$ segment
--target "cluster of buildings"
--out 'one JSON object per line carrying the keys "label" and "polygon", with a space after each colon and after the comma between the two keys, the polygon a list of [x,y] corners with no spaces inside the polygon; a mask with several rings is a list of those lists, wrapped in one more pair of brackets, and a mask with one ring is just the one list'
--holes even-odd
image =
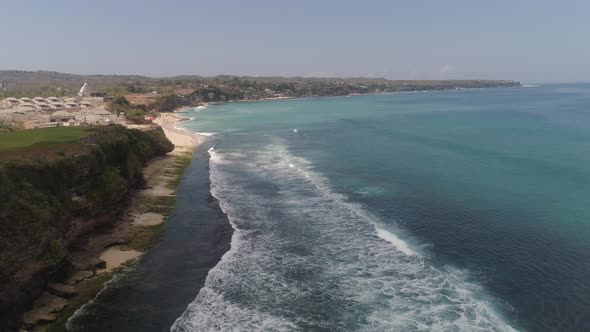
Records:
{"label": "cluster of buildings", "polygon": [[80,97],[76,98],[67,98],[63,99],[55,97],[49,97],[45,98],[41,97],[29,98],[30,97],[14,98],[10,97],[3,100],[0,108],[9,109],[14,109],[22,112],[56,110],[78,108],[91,108],[98,102],[102,103],[102,98],[91,98],[94,99],[101,99],[99,100],[94,100],[94,104],[92,100],[84,100]]}
{"label": "cluster of buildings", "polygon": [[70,98],[47,97],[47,98],[40,97],[30,98],[29,97],[15,98],[10,97],[0,101],[0,124],[25,129],[30,129],[63,126],[97,125],[124,124],[125,122],[124,118],[108,111],[104,106],[104,96],[98,96],[90,93],[90,88],[86,82],[80,90],[76,97]]}
{"label": "cluster of buildings", "polygon": [[124,124],[124,118],[108,111],[104,108],[103,98],[92,97],[88,98],[79,97],[62,99],[54,97],[43,98],[39,97],[31,98],[24,97],[19,99],[13,98],[6,98],[0,104],[0,124],[25,129],[45,128],[49,127],[66,126],[95,125]]}

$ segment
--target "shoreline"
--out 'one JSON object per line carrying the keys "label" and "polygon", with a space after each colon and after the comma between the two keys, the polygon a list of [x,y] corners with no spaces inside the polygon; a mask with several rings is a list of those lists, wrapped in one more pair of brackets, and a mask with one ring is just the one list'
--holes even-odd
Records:
{"label": "shoreline", "polygon": [[176,148],[193,149],[193,150],[203,143],[206,137],[205,136],[193,133],[177,128],[176,125],[180,122],[187,121],[191,119],[181,117],[177,115],[178,110],[172,113],[160,113],[158,117],[152,122],[162,127],[168,139],[174,144]]}
{"label": "shoreline", "polygon": [[409,90],[391,91],[370,92],[364,93],[354,93],[343,95],[313,95],[297,96],[277,97],[273,97],[257,99],[246,99],[223,101],[215,101],[207,102],[194,106],[184,106],[179,109],[174,111],[174,113],[181,113],[183,109],[192,108],[196,108],[200,106],[219,105],[241,103],[250,103],[270,101],[293,100],[305,99],[326,98],[352,97],[374,95],[386,95],[397,94],[418,93],[464,91],[503,88],[512,88],[527,87],[524,85],[515,85],[513,86],[503,86],[481,87],[442,88],[438,89]]}
{"label": "shoreline", "polygon": [[[158,121],[153,121],[161,126],[166,136],[176,147],[165,156],[153,158],[142,170],[145,178],[145,188],[131,194],[128,205],[108,230],[94,230],[81,245],[90,254],[82,258],[84,268],[70,271],[57,286],[67,290],[68,294],[57,295],[53,289],[46,290],[34,303],[31,309],[22,316],[22,329],[34,331],[41,330],[64,330],[69,319],[94,298],[115,275],[125,270],[143,256],[159,239],[162,233],[170,211],[174,208],[176,199],[175,190],[192,159],[193,151],[204,142],[206,137],[180,130],[173,126],[183,119],[173,114],[167,114]],[[94,267],[88,262],[100,262]]]}
{"label": "shoreline", "polygon": [[[191,166],[187,169],[182,182],[178,187],[176,205],[166,225],[166,232],[159,238],[158,242],[140,262],[124,273],[118,273],[118,277],[95,298],[69,320],[69,326],[72,331],[105,331],[109,330],[126,331],[161,331],[168,330],[194,300],[198,293],[204,285],[209,273],[230,249],[233,228],[210,191],[209,156],[208,150],[213,143],[208,140],[195,151]],[[170,282],[171,275],[174,275],[174,282]]]}
{"label": "shoreline", "polygon": [[[166,136],[175,146],[174,150],[167,155],[164,159],[185,154],[192,153],[205,139],[203,136],[180,130],[175,127],[176,123],[188,120],[177,116],[174,114],[162,113],[154,122],[162,128]],[[146,180],[146,189],[142,190],[136,194],[135,200],[140,200],[147,197],[174,197],[175,190],[165,185],[167,178],[163,169],[158,165],[154,165],[155,160],[143,169]],[[114,245],[105,248],[98,257],[106,262],[106,267],[97,271],[97,273],[108,272],[137,259],[145,254],[148,250],[140,251],[136,250],[127,246]],[[132,204],[127,212],[131,218],[132,228],[148,228],[160,226],[166,222],[167,213],[158,211],[141,212],[139,207]],[[168,165],[164,165],[164,169]]]}

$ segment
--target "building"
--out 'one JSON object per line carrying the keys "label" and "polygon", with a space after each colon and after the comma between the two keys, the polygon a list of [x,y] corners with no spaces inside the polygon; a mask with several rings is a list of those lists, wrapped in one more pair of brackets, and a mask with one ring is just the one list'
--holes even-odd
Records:
{"label": "building", "polygon": [[63,123],[63,126],[79,126],[80,124],[79,122],[74,119],[72,119],[68,120],[69,121]]}
{"label": "building", "polygon": [[44,102],[37,102],[36,105],[36,107],[42,110],[46,110],[51,108],[50,105]]}
{"label": "building", "polygon": [[19,101],[18,99],[11,97],[4,99],[2,103],[3,107],[8,108],[13,108],[18,106],[20,102]]}
{"label": "building", "polygon": [[37,111],[37,107],[33,104],[25,103],[20,103],[22,104],[18,105],[16,109],[17,111],[22,113],[31,112]]}
{"label": "building", "polygon": [[89,108],[93,107],[93,104],[91,102],[84,100],[79,103],[79,104],[81,108]]}
{"label": "building", "polygon": [[50,104],[50,108],[53,109],[61,109],[65,108],[65,107],[64,103],[57,101],[58,102],[53,102]]}
{"label": "building", "polygon": [[64,110],[60,110],[53,113],[49,116],[49,122],[55,123],[66,123],[73,119],[75,120],[76,116],[74,113],[70,113]]}

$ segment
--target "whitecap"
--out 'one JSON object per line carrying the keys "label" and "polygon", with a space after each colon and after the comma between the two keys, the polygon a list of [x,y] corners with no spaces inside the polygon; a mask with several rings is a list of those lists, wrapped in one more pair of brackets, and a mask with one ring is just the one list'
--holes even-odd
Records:
{"label": "whitecap", "polygon": [[333,191],[328,179],[316,171],[309,160],[293,155],[281,142],[252,151],[210,149],[210,169],[211,191],[234,229],[230,249],[209,273],[204,286],[194,300],[172,326],[171,331],[294,331],[319,330],[396,331],[418,330],[461,331],[513,331],[496,311],[497,300],[490,296],[481,285],[472,281],[469,272],[448,266],[434,266],[423,253],[413,250],[405,240],[384,226],[393,222],[381,220],[372,214],[362,205],[350,201],[346,196]]}
{"label": "whitecap", "polygon": [[210,132],[193,132],[198,135],[210,137],[215,135],[218,133]]}
{"label": "whitecap", "polygon": [[398,236],[393,233],[386,230],[376,225],[375,226],[376,232],[379,237],[384,240],[390,243],[398,250],[404,253],[409,256],[415,255],[416,254],[409,246],[405,241],[401,240]]}

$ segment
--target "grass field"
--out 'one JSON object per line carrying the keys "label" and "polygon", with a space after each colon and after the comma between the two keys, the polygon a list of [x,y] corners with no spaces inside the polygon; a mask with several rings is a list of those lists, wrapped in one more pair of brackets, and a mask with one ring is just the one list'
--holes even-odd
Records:
{"label": "grass field", "polygon": [[87,136],[92,133],[87,128],[77,127],[58,127],[54,128],[49,128],[3,133],[0,134],[0,152],[5,152],[17,149],[29,147],[34,145],[36,147],[42,147],[45,145],[52,146],[58,143],[71,143],[83,137]]}

